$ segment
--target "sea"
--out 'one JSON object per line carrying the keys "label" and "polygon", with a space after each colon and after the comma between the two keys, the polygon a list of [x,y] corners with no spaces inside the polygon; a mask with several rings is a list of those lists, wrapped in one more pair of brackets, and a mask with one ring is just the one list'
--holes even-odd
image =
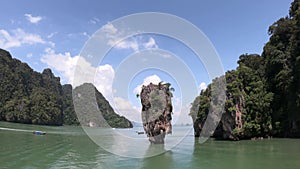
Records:
{"label": "sea", "polygon": [[[148,140],[145,134],[138,134],[138,132],[143,131],[141,127],[136,127],[129,129],[115,129],[91,128],[76,126],[42,126],[4,122],[0,122],[0,169],[92,169],[194,169],[300,169],[300,139],[277,139],[277,138],[257,140],[224,141],[207,138],[194,138],[192,126],[174,126],[172,134],[166,135],[165,144],[151,144]],[[47,133],[44,135],[35,135],[32,131],[40,131]]]}

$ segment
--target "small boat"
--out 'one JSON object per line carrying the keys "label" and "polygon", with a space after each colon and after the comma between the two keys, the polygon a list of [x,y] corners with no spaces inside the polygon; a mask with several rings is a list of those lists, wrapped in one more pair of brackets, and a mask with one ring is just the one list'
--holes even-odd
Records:
{"label": "small boat", "polygon": [[47,132],[39,131],[33,131],[33,134],[36,135],[45,135],[46,133]]}
{"label": "small boat", "polygon": [[136,133],[140,135],[140,134],[144,134],[144,132],[142,131],[136,131]]}

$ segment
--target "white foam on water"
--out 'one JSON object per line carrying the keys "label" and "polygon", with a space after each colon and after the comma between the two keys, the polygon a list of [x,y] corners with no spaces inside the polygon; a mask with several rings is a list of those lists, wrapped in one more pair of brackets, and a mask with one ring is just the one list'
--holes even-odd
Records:
{"label": "white foam on water", "polygon": [[0,130],[12,131],[25,132],[33,132],[33,130],[28,130],[20,129],[8,128],[0,127]]}

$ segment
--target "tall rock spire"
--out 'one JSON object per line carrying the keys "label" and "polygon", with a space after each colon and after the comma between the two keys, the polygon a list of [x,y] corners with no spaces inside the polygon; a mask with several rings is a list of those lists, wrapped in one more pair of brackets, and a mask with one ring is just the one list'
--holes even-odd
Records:
{"label": "tall rock spire", "polygon": [[172,133],[172,127],[171,123],[172,117],[172,106],[171,97],[173,96],[171,92],[174,88],[170,88],[170,83],[164,83],[164,85],[161,81],[158,85],[151,83],[147,86],[143,86],[140,95],[142,107],[142,116],[143,126],[148,138],[151,143],[159,144],[163,144],[164,142],[165,135]]}

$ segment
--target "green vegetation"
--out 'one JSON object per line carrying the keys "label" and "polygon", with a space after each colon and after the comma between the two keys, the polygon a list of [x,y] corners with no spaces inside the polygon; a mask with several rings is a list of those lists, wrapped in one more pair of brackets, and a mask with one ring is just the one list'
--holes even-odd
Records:
{"label": "green vegetation", "polygon": [[[79,121],[75,112],[72,97],[72,85],[60,85],[60,77],[55,77],[50,69],[46,69],[41,73],[33,71],[27,64],[12,58],[10,54],[7,51],[0,49],[0,95],[1,95],[0,102],[0,121],[16,122],[21,123],[47,125],[78,125]],[[109,104],[100,92],[99,93],[94,86],[98,106],[108,124],[114,127],[132,127],[131,122],[115,113]]]}
{"label": "green vegetation", "polygon": [[75,112],[73,103],[72,94],[72,85],[68,84],[64,85],[62,87],[63,94],[62,92],[63,106],[63,114],[64,124],[73,125],[79,125],[79,121]]}
{"label": "green vegetation", "polygon": [[[272,135],[282,137],[300,137],[300,4],[299,0],[295,0],[292,4],[290,9],[289,16],[280,19],[269,27],[270,40],[264,47],[262,55],[250,54],[241,55],[238,61],[238,66],[235,70],[227,71],[225,75],[227,85],[226,88],[226,95],[225,112],[217,112],[223,113],[221,121],[214,135],[217,137],[230,138],[230,135],[240,138],[263,137]],[[192,116],[194,122],[195,136],[199,134],[208,114],[211,100],[212,84],[210,84],[206,90],[201,92],[192,104],[190,115]],[[242,114],[242,125],[238,126],[236,118],[239,110]]]}
{"label": "green vegetation", "polygon": [[73,91],[73,98],[78,119],[80,120],[81,124],[86,125],[92,125],[90,124],[91,122],[94,126],[103,127],[107,127],[120,128],[118,127],[125,128],[132,127],[132,126],[131,122],[126,119],[126,118],[115,113],[109,103],[99,91],[95,88],[93,84],[87,83],[75,88]]}
{"label": "green vegetation", "polygon": [[166,134],[172,134],[172,126],[171,122],[172,118],[172,112],[173,110],[171,98],[173,97],[172,91],[174,91],[174,88],[170,88],[171,84],[167,83],[160,82],[158,85],[151,83],[145,86],[143,84],[140,96],[142,107],[142,115],[143,127],[146,134],[148,138],[151,143],[160,144],[164,144],[164,139]]}

